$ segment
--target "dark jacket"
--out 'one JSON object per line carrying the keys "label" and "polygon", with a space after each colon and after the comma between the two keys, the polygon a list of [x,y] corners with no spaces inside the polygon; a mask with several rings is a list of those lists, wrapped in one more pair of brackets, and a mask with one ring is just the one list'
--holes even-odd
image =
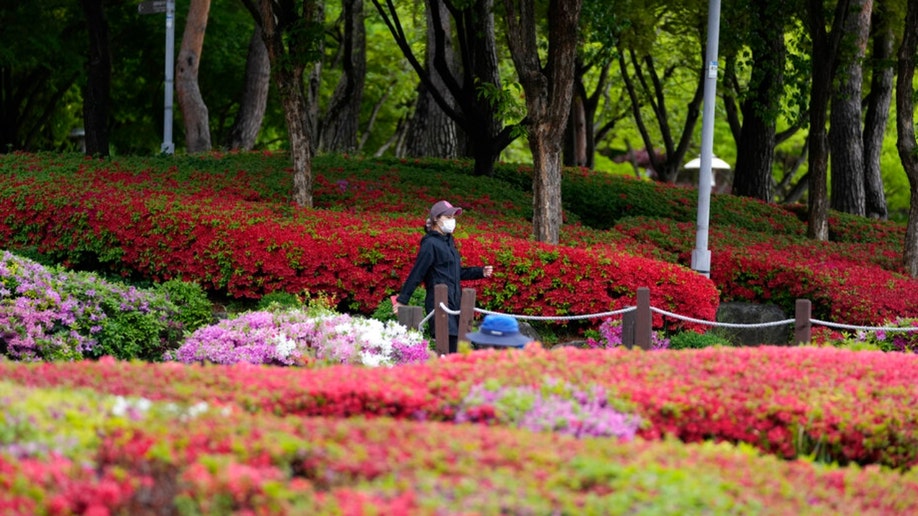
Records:
{"label": "dark jacket", "polygon": [[[434,285],[445,284],[448,288],[448,305],[451,310],[459,310],[461,297],[460,280],[482,279],[484,276],[482,267],[462,267],[460,255],[451,234],[442,234],[436,231],[429,230],[422,238],[416,260],[397,298],[398,304],[407,305],[415,289],[423,282],[426,290],[425,309],[428,315],[434,308]],[[449,335],[458,335],[458,316],[449,316]]]}

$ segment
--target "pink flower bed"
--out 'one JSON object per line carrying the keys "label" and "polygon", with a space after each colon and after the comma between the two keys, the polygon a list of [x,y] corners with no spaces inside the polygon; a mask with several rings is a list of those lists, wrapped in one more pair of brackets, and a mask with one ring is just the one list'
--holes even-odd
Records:
{"label": "pink flower bed", "polygon": [[[437,514],[548,514],[603,513],[611,507],[627,512],[692,513],[701,509],[714,513],[754,513],[764,509],[775,514],[908,514],[918,510],[918,479],[913,475],[876,468],[844,468],[763,456],[751,449],[712,445],[685,445],[673,440],[578,439],[565,435],[491,426],[394,420],[390,418],[336,419],[246,412],[233,405],[194,412],[178,404],[171,413],[149,409],[130,418],[111,416],[99,423],[97,444],[71,453],[73,458],[55,455],[10,459],[0,451],[0,510],[17,513],[85,514],[189,512],[207,514],[364,514],[372,512],[396,515]],[[138,364],[124,368],[130,372],[162,367]],[[66,435],[66,425],[59,426],[60,435]]]}
{"label": "pink flower bed", "polygon": [[533,349],[518,353],[477,352],[422,364],[388,369],[369,369],[345,366],[309,371],[248,366],[182,366],[175,364],[148,365],[121,363],[110,360],[90,363],[18,365],[0,362],[0,376],[31,386],[89,387],[107,393],[192,403],[203,400],[220,405],[240,406],[259,413],[324,417],[387,416],[404,419],[452,420],[463,398],[477,385],[492,381],[504,387],[540,385],[550,378],[560,378],[582,389],[599,386],[607,390],[613,408],[639,416],[646,423],[637,433],[648,440],[674,436],[685,442],[716,441],[743,442],[786,459],[811,454],[843,463],[882,464],[905,469],[918,463],[918,397],[912,383],[918,375],[918,357],[893,353],[844,351],[831,348],[761,348],[717,348],[693,351],[576,350],[571,348],[548,351]]}

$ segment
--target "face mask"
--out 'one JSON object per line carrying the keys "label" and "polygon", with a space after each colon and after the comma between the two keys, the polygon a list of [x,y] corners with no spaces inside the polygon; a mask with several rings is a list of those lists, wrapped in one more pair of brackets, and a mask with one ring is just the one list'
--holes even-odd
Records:
{"label": "face mask", "polygon": [[449,234],[453,233],[455,229],[456,225],[456,219],[443,219],[441,222],[441,228],[445,234]]}

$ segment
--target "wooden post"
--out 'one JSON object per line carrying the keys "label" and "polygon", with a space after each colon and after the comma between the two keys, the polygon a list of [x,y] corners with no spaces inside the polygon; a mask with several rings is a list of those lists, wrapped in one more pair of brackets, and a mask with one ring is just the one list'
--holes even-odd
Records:
{"label": "wooden post", "polygon": [[622,345],[630,349],[634,347],[635,343],[635,311],[631,311],[623,314],[622,317]]}
{"label": "wooden post", "polygon": [[458,336],[459,340],[467,340],[465,334],[471,331],[471,324],[474,318],[474,311],[476,299],[476,291],[471,288],[464,288],[462,291],[460,306],[459,325],[459,331]]}
{"label": "wooden post", "polygon": [[407,328],[414,330],[418,330],[419,325],[425,316],[423,307],[418,306],[401,306],[398,311],[397,315],[399,323]]}
{"label": "wooden post", "polygon": [[436,345],[437,355],[444,355],[449,354],[449,314],[441,308],[441,304],[448,306],[448,287],[444,284],[437,284],[434,288],[434,334]]}
{"label": "wooden post", "polygon": [[795,328],[794,343],[797,345],[809,344],[811,341],[811,326],[810,322],[812,309],[812,304],[810,300],[806,299],[797,299],[795,307]]}
{"label": "wooden post", "polygon": [[651,349],[652,321],[652,314],[650,308],[650,292],[648,287],[641,287],[637,289],[637,308],[635,316],[634,343],[641,348],[647,350]]}

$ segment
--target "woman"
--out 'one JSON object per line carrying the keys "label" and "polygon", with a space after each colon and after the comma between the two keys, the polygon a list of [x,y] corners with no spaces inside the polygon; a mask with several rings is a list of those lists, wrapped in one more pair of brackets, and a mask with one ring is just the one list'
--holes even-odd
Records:
{"label": "woman", "polygon": [[[443,200],[433,204],[426,222],[426,234],[421,238],[419,250],[414,264],[398,296],[393,296],[393,308],[397,314],[398,307],[408,303],[414,291],[423,280],[426,289],[425,308],[427,314],[434,310],[434,285],[445,284],[448,288],[448,308],[453,311],[459,311],[461,296],[460,281],[478,279],[490,277],[493,272],[493,266],[475,267],[462,267],[460,255],[455,245],[453,235],[456,225],[456,217],[462,213],[462,209]],[[458,346],[458,315],[449,314],[449,353],[456,353]]]}

